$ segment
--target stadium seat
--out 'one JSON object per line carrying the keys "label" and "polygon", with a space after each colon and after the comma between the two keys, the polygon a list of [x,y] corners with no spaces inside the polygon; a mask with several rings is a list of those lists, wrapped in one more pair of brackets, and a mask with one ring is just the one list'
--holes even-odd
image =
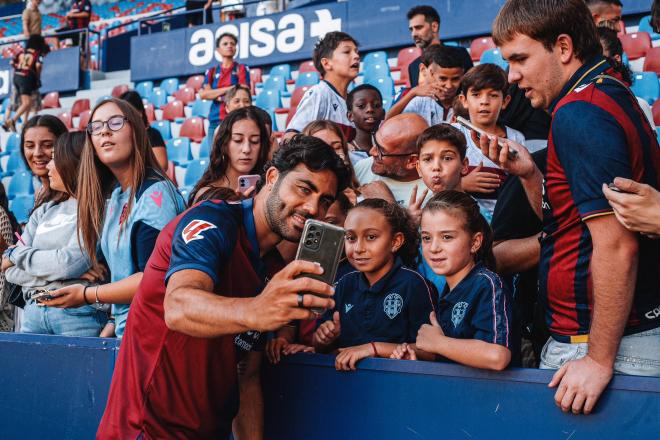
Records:
{"label": "stadium seat", "polygon": [[649,104],[653,105],[655,101],[660,95],[660,85],[658,81],[658,75],[654,72],[643,72],[633,74],[633,82],[631,89],[636,96],[646,100]]}
{"label": "stadium seat", "polygon": [[142,98],[147,99],[148,99],[151,94],[153,90],[153,82],[151,81],[143,81],[145,82],[141,82],[136,85],[135,90],[140,94]]}
{"label": "stadium seat", "polygon": [[660,76],[660,47],[654,47],[649,50],[646,55],[644,62],[643,71],[648,72],[654,72]]}
{"label": "stadium seat", "polygon": [[155,121],[150,123],[150,126],[158,130],[161,134],[164,140],[167,140],[172,138],[171,131],[171,126],[169,121]]}
{"label": "stadium seat", "polygon": [[7,193],[9,200],[19,195],[28,195],[34,194],[33,182],[32,173],[27,170],[17,170],[11,178],[7,189]]}
{"label": "stadium seat", "polygon": [[657,100],[653,103],[652,110],[654,122],[656,126],[660,126],[660,100]]}
{"label": "stadium seat", "polygon": [[177,165],[187,164],[192,158],[190,143],[190,140],[186,137],[181,137],[177,138],[169,139],[166,143],[166,147],[168,159],[175,163]]}
{"label": "stadium seat", "polygon": [[286,80],[283,76],[279,75],[270,75],[263,85],[263,90],[277,90],[281,92],[287,92]]}
{"label": "stadium seat", "polygon": [[160,89],[167,93],[168,95],[172,95],[174,92],[178,90],[179,86],[179,80],[176,78],[167,78],[162,81],[160,85]]}
{"label": "stadium seat", "polygon": [[470,46],[470,55],[474,63],[480,60],[483,53],[488,50],[497,48],[492,38],[490,37],[481,37],[473,40]]}
{"label": "stadium seat", "polygon": [[212,140],[209,136],[205,136],[201,143],[199,151],[199,156],[201,159],[208,158],[210,157]]}
{"label": "stadium seat", "polygon": [[5,171],[2,176],[8,176],[13,175],[16,171],[21,170],[27,170],[28,168],[19,151],[15,151],[9,153],[6,157],[7,159],[3,161],[2,167]]}
{"label": "stadium seat", "polygon": [[81,113],[79,117],[78,128],[81,131],[87,130],[86,129],[90,119],[91,114],[91,110],[86,110]]}
{"label": "stadium seat", "polygon": [[501,67],[502,69],[507,70],[508,68],[508,64],[503,58],[499,49],[495,48],[496,49],[491,49],[484,51],[481,57],[480,62],[481,64],[488,63],[495,64]]}
{"label": "stadium seat", "polygon": [[312,60],[308,60],[301,63],[300,62],[299,71],[298,69],[299,74],[309,72],[318,72]]}
{"label": "stadium seat", "polygon": [[185,86],[174,92],[172,96],[176,99],[180,101],[185,105],[187,105],[191,102],[195,101],[196,97],[196,91],[191,87]]}
{"label": "stadium seat", "polygon": [[391,106],[393,102],[394,92],[395,92],[394,85],[394,81],[389,76],[384,78],[378,78],[371,82],[367,82],[367,84],[370,84],[375,87],[379,90],[383,98],[383,108],[387,111]]}
{"label": "stadium seat", "polygon": [[262,82],[262,69],[260,68],[251,68],[250,71],[250,80],[251,90],[253,97],[255,94],[256,88],[256,84]]}
{"label": "stadium seat", "polygon": [[302,98],[306,92],[312,86],[304,86],[302,87],[298,87],[293,91],[290,102],[287,119],[286,120],[286,126],[288,126],[290,121],[295,113],[298,105]]}
{"label": "stadium seat", "polygon": [[204,127],[203,119],[198,117],[192,117],[184,121],[181,127],[179,135],[181,137],[186,137],[199,144],[203,139],[206,133]]}
{"label": "stadium seat", "polygon": [[147,99],[154,105],[154,108],[160,108],[167,104],[167,94],[164,90],[158,89],[154,89]]}
{"label": "stadium seat", "polygon": [[399,51],[397,59],[397,64],[396,68],[390,70],[401,70],[400,79],[395,83],[398,85],[410,85],[410,81],[408,72],[408,68],[409,64],[420,56],[421,56],[422,50],[415,46],[411,47],[405,48]]}
{"label": "stadium seat", "polygon": [[311,86],[315,85],[319,83],[320,79],[318,72],[304,72],[299,74],[295,83],[295,87],[297,88],[305,86]]}
{"label": "stadium seat", "polygon": [[34,206],[34,195],[20,195],[11,200],[9,205],[10,210],[14,215],[19,224],[24,224],[28,221],[30,212]]}
{"label": "stadium seat", "polygon": [[48,93],[43,97],[42,102],[42,106],[44,109],[53,108],[61,108],[61,105],[59,99],[59,93],[55,91],[56,92],[52,92]]}
{"label": "stadium seat", "polygon": [[660,34],[655,32],[652,27],[650,23],[651,17],[649,14],[648,16],[642,17],[642,18],[639,23],[638,32],[647,32],[653,41],[660,39]]}
{"label": "stadium seat", "polygon": [[267,90],[265,89],[260,92],[255,101],[255,105],[265,110],[273,110],[282,106],[281,101],[281,95],[279,90]]}
{"label": "stadium seat", "polygon": [[379,64],[388,64],[387,55],[386,51],[377,51],[366,54],[363,60],[363,67],[365,71],[370,65]]}
{"label": "stadium seat", "polygon": [[623,46],[624,51],[628,56],[630,60],[635,60],[644,57],[648,51],[652,46],[650,35],[646,32],[637,32],[624,35],[619,35],[619,38]]}
{"label": "stadium seat", "polygon": [[115,86],[112,90],[111,95],[116,98],[118,98],[123,94],[128,91],[129,91],[129,86],[124,84],[123,84]]}
{"label": "stadium seat", "polygon": [[114,98],[110,95],[104,95],[100,97],[96,100],[95,106],[96,104],[97,106],[100,102]]}
{"label": "stadium seat", "polygon": [[82,112],[86,110],[90,110],[90,103],[89,99],[77,99],[73,104],[70,112],[72,117],[78,117]]}
{"label": "stadium seat", "polygon": [[364,83],[370,83],[380,78],[387,78],[391,77],[389,65],[381,63],[379,64],[373,64],[364,69]]}
{"label": "stadium seat", "polygon": [[208,159],[200,159],[198,160],[193,160],[188,163],[183,181],[184,187],[193,187],[200,179],[210,164]]}
{"label": "stadium seat", "polygon": [[57,115],[57,116],[65,125],[68,129],[72,129],[72,116],[70,112],[62,112]]}
{"label": "stadium seat", "polygon": [[292,79],[291,78],[291,66],[287,63],[283,63],[285,64],[281,64],[273,66],[270,71],[270,76],[277,75],[281,76],[286,80]]}
{"label": "stadium seat", "polygon": [[213,102],[209,100],[196,99],[192,104],[192,116],[195,116],[207,118],[208,116]]}
{"label": "stadium seat", "polygon": [[162,107],[163,112],[162,116],[162,120],[175,121],[180,118],[185,118],[184,105],[180,100],[174,100]]}
{"label": "stadium seat", "polygon": [[154,106],[150,103],[145,103],[144,106],[148,121],[150,124],[156,120]]}
{"label": "stadium seat", "polygon": [[194,89],[195,92],[199,91],[202,87],[205,79],[203,75],[196,75],[189,77],[186,82],[186,86],[190,87],[190,88]]}
{"label": "stadium seat", "polygon": [[8,153],[14,151],[19,151],[20,147],[20,135],[17,133],[9,133],[5,146],[3,150],[3,153]]}

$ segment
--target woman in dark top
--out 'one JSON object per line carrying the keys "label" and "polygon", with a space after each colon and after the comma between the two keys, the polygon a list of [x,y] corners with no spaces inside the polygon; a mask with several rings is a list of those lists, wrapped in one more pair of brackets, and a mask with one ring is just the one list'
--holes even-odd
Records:
{"label": "woman in dark top", "polygon": [[159,131],[150,126],[148,120],[141,96],[135,91],[127,91],[120,96],[121,99],[131,104],[142,116],[144,123],[147,128],[147,135],[151,145],[154,154],[158,163],[164,172],[168,170],[168,162],[167,153],[164,140]]}

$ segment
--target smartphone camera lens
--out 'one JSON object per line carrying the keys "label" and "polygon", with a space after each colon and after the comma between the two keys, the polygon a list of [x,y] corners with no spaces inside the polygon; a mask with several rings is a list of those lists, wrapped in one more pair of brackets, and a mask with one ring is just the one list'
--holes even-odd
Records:
{"label": "smartphone camera lens", "polygon": [[315,231],[316,229],[316,227],[314,226],[310,226],[309,230],[311,231]]}
{"label": "smartphone camera lens", "polygon": [[245,179],[241,178],[243,179],[240,179],[239,183],[241,186],[245,186],[246,182]]}
{"label": "smartphone camera lens", "polygon": [[306,246],[310,246],[312,244],[311,240],[306,240],[305,244]]}

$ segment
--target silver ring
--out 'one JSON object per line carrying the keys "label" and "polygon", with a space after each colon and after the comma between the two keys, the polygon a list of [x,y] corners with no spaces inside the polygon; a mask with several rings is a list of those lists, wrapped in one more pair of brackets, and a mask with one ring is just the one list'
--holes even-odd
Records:
{"label": "silver ring", "polygon": [[304,306],[304,294],[298,293],[297,296],[298,307],[303,308]]}

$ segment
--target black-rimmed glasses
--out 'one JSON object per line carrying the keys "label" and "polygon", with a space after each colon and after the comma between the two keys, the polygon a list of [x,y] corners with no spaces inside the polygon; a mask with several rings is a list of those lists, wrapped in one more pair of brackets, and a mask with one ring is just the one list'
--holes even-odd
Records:
{"label": "black-rimmed glasses", "polygon": [[106,121],[93,121],[87,124],[87,132],[91,135],[98,135],[103,131],[103,127],[107,124],[108,129],[115,132],[121,130],[125,124],[128,118],[124,116],[117,115],[111,117]]}
{"label": "black-rimmed glasses", "polygon": [[383,146],[379,144],[376,138],[376,136],[372,136],[373,142],[376,148],[378,155],[378,159],[381,160],[385,157],[406,157],[416,153],[410,152],[412,153],[388,153],[384,152]]}

